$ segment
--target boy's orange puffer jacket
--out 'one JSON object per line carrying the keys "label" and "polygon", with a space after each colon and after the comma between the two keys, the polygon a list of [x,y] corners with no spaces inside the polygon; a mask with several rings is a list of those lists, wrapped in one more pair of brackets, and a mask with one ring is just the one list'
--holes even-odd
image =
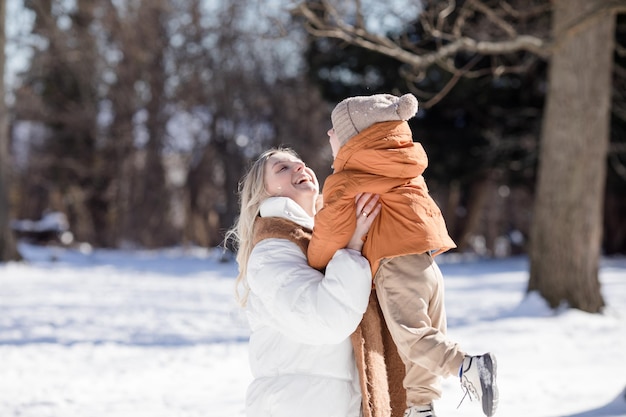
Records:
{"label": "boy's orange puffer jacket", "polygon": [[375,124],[350,139],[339,151],[334,163],[334,173],[326,179],[323,189],[323,208],[316,214],[313,235],[308,248],[308,258],[310,266],[323,270],[338,249],[346,247],[356,227],[356,211],[355,198],[358,193],[365,192],[379,194],[382,208],[371,227],[363,248],[363,255],[369,260],[374,276],[382,259],[397,256],[435,251],[435,255],[457,246],[448,234],[441,211],[430,195],[422,175],[428,164],[427,156],[421,144],[413,142],[410,127],[406,121],[389,121]]}

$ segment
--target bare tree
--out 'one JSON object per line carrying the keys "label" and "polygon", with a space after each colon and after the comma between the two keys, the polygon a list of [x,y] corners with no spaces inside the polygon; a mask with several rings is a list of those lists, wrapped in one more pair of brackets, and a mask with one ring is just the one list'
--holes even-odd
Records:
{"label": "bare tree", "polygon": [[[430,97],[425,106],[435,105],[463,77],[476,76],[488,72],[496,76],[508,72],[523,72],[533,60],[540,58],[550,60],[550,83],[541,141],[540,165],[530,251],[531,273],[528,290],[537,290],[554,308],[562,303],[590,312],[599,312],[604,305],[598,282],[599,257],[602,226],[602,205],[609,131],[608,126],[611,92],[611,58],[616,14],[626,12],[626,3],[617,0],[575,1],[511,1],[507,2],[480,0],[423,2],[424,8],[417,19],[429,41],[425,48],[423,40],[407,36],[394,38],[368,30],[364,6],[360,0],[351,1],[351,13],[347,14],[326,0],[301,2],[293,13],[304,18],[310,33],[317,37],[333,38],[392,57],[405,64],[403,76],[410,82],[408,88],[426,76],[428,68],[434,65],[444,68],[452,74],[447,85]],[[476,67],[481,57],[490,57],[491,65],[487,68]]]}
{"label": "bare tree", "polygon": [[146,91],[142,92],[146,97],[143,106],[146,117],[145,123],[146,141],[142,153],[144,157],[138,173],[135,177],[134,189],[132,194],[134,200],[133,207],[140,215],[134,218],[134,240],[147,246],[161,246],[174,244],[177,237],[167,232],[171,229],[169,222],[163,222],[163,218],[169,218],[170,199],[165,178],[165,169],[162,156],[166,137],[166,125],[168,118],[166,107],[168,99],[166,89],[166,84],[168,76],[166,68],[166,57],[169,41],[169,35],[166,25],[170,13],[167,0],[141,2],[138,11],[140,25],[135,28],[138,32],[138,46],[143,45],[142,52],[133,58],[140,62],[142,86]]}
{"label": "bare tree", "polygon": [[[598,312],[605,305],[600,292],[598,275],[602,230],[602,207],[606,175],[606,161],[609,142],[611,87],[615,18],[611,11],[603,9],[607,2],[600,0],[553,1],[553,37],[559,41],[551,55],[546,113],[544,119],[539,165],[539,175],[532,228],[531,271],[528,291],[538,290],[553,308],[564,302],[583,311]],[[585,22],[578,27],[576,22]]]}
{"label": "bare tree", "polygon": [[19,255],[17,251],[12,233],[9,227],[10,214],[8,197],[9,177],[8,179],[9,167],[8,147],[9,143],[9,124],[7,108],[5,100],[4,78],[6,33],[5,29],[6,15],[6,0],[0,0],[0,262],[19,259]]}
{"label": "bare tree", "polygon": [[107,55],[109,59],[104,59],[106,71],[111,75],[113,80],[108,82],[104,99],[110,105],[103,110],[111,117],[106,129],[101,152],[100,176],[103,180],[103,189],[100,194],[101,206],[106,210],[105,225],[100,231],[101,241],[106,246],[115,246],[125,239],[130,240],[134,232],[134,216],[138,215],[133,208],[133,193],[136,173],[135,166],[137,155],[134,143],[134,124],[133,119],[142,106],[134,86],[141,78],[141,62],[138,58],[142,47],[138,39],[139,34],[136,28],[140,19],[130,3],[127,10],[120,11],[110,2],[106,2],[103,7],[102,24],[103,48],[111,53]]}
{"label": "bare tree", "polygon": [[[59,16],[60,7],[50,0],[24,3],[36,15],[32,34],[45,42],[38,42],[30,67],[23,76],[23,84],[18,90],[15,108],[16,118],[43,126],[40,142],[32,140],[28,173],[37,180],[30,182],[42,192],[32,194],[40,196],[39,213],[23,213],[37,219],[43,210],[63,211],[67,216],[74,233],[79,239],[96,242],[99,219],[98,186],[100,180],[97,174],[97,121],[98,103],[97,80],[97,56],[94,36],[91,32],[95,8],[92,1],[77,1],[74,8]],[[61,17],[66,17],[64,26],[58,23]]]}

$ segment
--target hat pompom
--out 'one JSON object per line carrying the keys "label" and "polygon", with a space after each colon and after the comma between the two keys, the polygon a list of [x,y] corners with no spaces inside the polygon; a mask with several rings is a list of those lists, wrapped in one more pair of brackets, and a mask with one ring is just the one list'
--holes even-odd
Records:
{"label": "hat pompom", "polygon": [[401,120],[408,120],[414,116],[415,116],[418,110],[418,100],[414,95],[409,93],[402,96],[398,99],[397,108],[397,112]]}

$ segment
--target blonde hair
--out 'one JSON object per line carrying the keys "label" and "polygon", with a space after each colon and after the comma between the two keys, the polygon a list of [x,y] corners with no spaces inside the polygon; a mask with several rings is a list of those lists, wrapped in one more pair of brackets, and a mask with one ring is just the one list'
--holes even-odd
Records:
{"label": "blonde hair", "polygon": [[262,153],[252,164],[240,182],[238,189],[240,208],[240,213],[233,226],[226,234],[226,241],[232,241],[237,249],[236,258],[239,272],[235,284],[235,296],[241,307],[246,305],[249,292],[249,288],[246,278],[248,261],[253,248],[253,236],[255,219],[259,216],[261,203],[270,196],[266,189],[264,178],[266,163],[269,158],[278,153],[288,153],[300,159],[299,155],[291,148],[272,148]]}

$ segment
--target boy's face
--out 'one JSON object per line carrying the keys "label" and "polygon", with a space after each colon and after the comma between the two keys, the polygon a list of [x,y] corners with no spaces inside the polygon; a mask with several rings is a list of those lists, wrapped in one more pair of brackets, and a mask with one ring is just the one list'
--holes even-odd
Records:
{"label": "boy's face", "polygon": [[334,128],[330,127],[332,128],[327,131],[327,133],[329,137],[329,142],[331,147],[333,159],[334,157],[335,159],[337,155],[341,146],[339,142],[339,140],[335,132]]}

